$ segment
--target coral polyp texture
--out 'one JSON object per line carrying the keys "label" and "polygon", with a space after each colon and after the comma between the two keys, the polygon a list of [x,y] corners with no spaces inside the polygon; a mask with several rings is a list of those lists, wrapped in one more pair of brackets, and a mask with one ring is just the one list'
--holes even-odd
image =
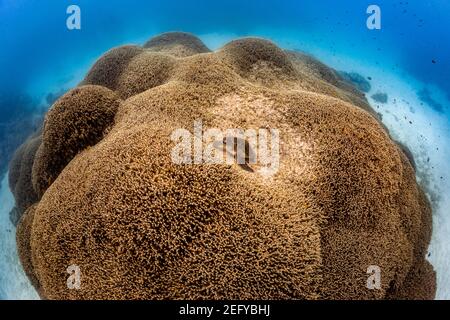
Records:
{"label": "coral polyp texture", "polygon": [[[51,299],[433,299],[435,292],[435,272],[425,258],[431,234],[431,211],[426,197],[416,182],[411,160],[389,134],[362,94],[332,69],[303,53],[282,50],[272,42],[256,38],[238,39],[212,52],[195,36],[184,33],[167,33],[149,40],[144,47],[124,46],[110,50],[95,63],[80,85],[57,100],[46,115],[43,130],[19,149],[11,166],[11,184],[21,216],[17,232],[19,255],[26,272],[42,298]],[[273,128],[279,130],[279,170],[270,176],[262,170],[245,170],[238,163],[182,164],[174,163],[171,156],[175,143],[171,138],[173,130],[184,128],[192,132],[194,121],[202,119],[204,128],[237,128],[250,129]],[[80,271],[80,289],[69,289],[67,267],[77,265]],[[370,266],[379,266],[381,286],[373,289],[367,286]]]}

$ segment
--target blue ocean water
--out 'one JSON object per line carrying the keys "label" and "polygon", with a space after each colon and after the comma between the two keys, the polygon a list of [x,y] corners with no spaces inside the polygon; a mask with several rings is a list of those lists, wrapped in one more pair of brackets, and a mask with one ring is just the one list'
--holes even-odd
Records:
{"label": "blue ocean water", "polygon": [[[227,41],[237,37],[254,36],[269,38],[283,47],[310,52],[334,67],[347,72],[358,71],[373,84],[371,93],[388,92],[388,104],[382,105],[371,99],[395,137],[411,147],[420,167],[418,178],[427,188],[436,212],[444,212],[450,203],[444,194],[448,193],[448,148],[450,141],[450,0],[411,0],[407,1],[387,0],[272,0],[235,0],[221,1],[199,0],[160,1],[120,0],[99,1],[85,0],[0,0],[0,145],[12,144],[0,154],[0,172],[4,171],[12,148],[26,137],[11,133],[10,124],[15,122],[30,132],[36,126],[34,121],[20,122],[31,115],[37,118],[57,96],[75,85],[100,55],[110,48],[125,44],[141,44],[154,35],[168,31],[184,31],[196,34],[212,49],[217,49]],[[381,8],[381,30],[369,30],[366,25],[366,9],[373,3]],[[69,30],[66,26],[66,10],[69,5],[78,5],[81,10],[81,30]],[[450,225],[444,215],[437,214],[436,230],[449,233]],[[438,274],[442,289],[447,283],[450,290],[450,279]],[[438,265],[448,263],[447,250],[445,257],[435,261]],[[442,238],[435,238],[435,248],[443,247]],[[440,297],[450,297],[443,290]]]}
{"label": "blue ocean water", "polygon": [[[335,1],[331,0],[245,1],[234,0],[220,1],[195,0],[191,1],[156,1],[122,0],[101,1],[79,0],[0,0],[0,42],[2,46],[0,53],[0,91],[18,92],[39,86],[35,82],[50,74],[59,76],[54,82],[59,81],[62,86],[72,78],[77,67],[86,66],[108,48],[137,40],[143,40],[157,33],[174,30],[188,31],[200,35],[213,33],[240,36],[257,35],[283,39],[289,39],[300,42],[311,42],[332,54],[359,55],[369,63],[385,65],[411,74],[424,82],[437,85],[450,97],[450,2],[443,0],[420,1],[364,0]],[[66,9],[71,3],[81,7],[82,19],[82,30],[67,30],[65,22],[67,18]],[[379,5],[382,15],[382,30],[369,30],[366,26],[366,9],[371,4]],[[6,117],[5,111],[8,107],[2,107],[0,116]]]}

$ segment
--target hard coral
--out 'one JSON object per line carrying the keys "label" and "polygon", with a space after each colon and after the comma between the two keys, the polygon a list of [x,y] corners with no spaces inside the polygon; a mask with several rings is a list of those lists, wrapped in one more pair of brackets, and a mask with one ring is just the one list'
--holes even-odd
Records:
{"label": "hard coral", "polygon": [[[435,275],[425,256],[431,233],[431,208],[417,184],[410,162],[376,117],[362,94],[347,84],[332,70],[310,57],[282,50],[269,41],[252,38],[234,41],[211,53],[200,40],[190,34],[168,33],[150,40],[144,47],[127,46],[111,50],[98,60],[81,85],[59,99],[47,115],[40,145],[32,169],[33,190],[21,189],[28,195],[37,194],[39,199],[22,217],[17,233],[20,256],[25,270],[43,298],[56,299],[258,299],[431,299],[435,292]],[[270,176],[232,164],[179,165],[172,161],[171,154],[174,144],[170,138],[173,131],[180,128],[190,129],[197,118],[206,126],[225,130],[229,128],[277,128],[280,133],[280,169]],[[81,289],[70,290],[66,284],[69,265],[78,265],[81,273]],[[381,288],[373,290],[367,287],[368,266],[380,266]],[[25,195],[16,192],[17,203],[22,203]]]}

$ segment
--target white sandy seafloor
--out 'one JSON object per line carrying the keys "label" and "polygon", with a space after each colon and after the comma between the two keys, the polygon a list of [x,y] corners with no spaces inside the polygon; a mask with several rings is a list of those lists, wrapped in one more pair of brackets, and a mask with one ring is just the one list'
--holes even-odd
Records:
{"label": "white sandy seafloor", "polygon": [[[388,128],[392,137],[406,145],[412,151],[417,167],[417,178],[431,201],[433,210],[433,232],[432,239],[429,249],[429,259],[437,273],[437,288],[436,299],[450,299],[450,169],[450,114],[450,102],[435,88],[426,86],[436,100],[444,106],[445,113],[439,113],[418,99],[416,92],[426,85],[397,71],[392,71],[384,65],[371,65],[366,61],[341,56],[331,55],[312,46],[305,46],[304,42],[300,47],[312,53],[322,61],[338,70],[358,73],[365,77],[371,77],[372,90],[366,95],[373,108],[382,115],[383,122]],[[13,197],[8,188],[7,175],[1,180],[0,195],[0,299],[38,299],[37,295],[24,274],[17,257],[15,237],[15,228],[9,220],[9,213],[14,204]],[[232,35],[206,34],[201,37],[210,48],[216,49],[236,36]],[[378,91],[389,95],[387,104],[376,103],[370,96]],[[286,42],[284,47],[293,47]],[[42,93],[46,90],[40,86]],[[53,88],[58,88],[56,83]]]}
{"label": "white sandy seafloor", "polygon": [[9,190],[7,175],[7,173],[1,181],[0,192],[0,299],[28,299],[39,299],[38,295],[28,280],[19,262],[16,247],[16,242],[15,233],[16,229],[11,222],[9,218],[9,213],[14,205],[14,200],[13,196]]}
{"label": "white sandy seafloor", "polygon": [[[432,238],[428,252],[428,259],[435,269],[437,278],[437,286],[436,299],[450,299],[450,193],[450,102],[446,99],[444,94],[435,87],[421,83],[405,75],[383,70],[376,67],[367,67],[357,61],[342,60],[329,63],[340,70],[357,72],[366,77],[371,77],[372,90],[366,94],[369,102],[375,110],[381,114],[383,123],[387,126],[393,139],[401,142],[409,148],[413,155],[416,165],[416,176],[419,183],[423,188],[431,203],[433,212],[433,229]],[[423,88],[425,85],[432,94],[433,98],[443,106],[444,112],[435,111],[417,97],[417,91]],[[377,91],[388,94],[388,100],[386,104],[379,103],[370,97]]]}
{"label": "white sandy seafloor", "polygon": [[[450,193],[450,162],[450,133],[449,116],[435,111],[425,104],[422,106],[414,91],[408,91],[408,84],[404,82],[396,84],[395,79],[389,79],[385,82],[381,82],[375,87],[388,94],[389,98],[388,104],[384,105],[376,102],[369,98],[370,103],[383,115],[383,121],[389,129],[393,138],[405,144],[413,153],[416,164],[416,174],[418,182],[424,189],[431,203],[433,212],[433,229],[432,238],[429,248],[429,255],[428,259],[434,267],[437,277],[437,286],[436,299],[450,299]],[[448,101],[445,106],[450,107]],[[436,97],[440,94],[435,92]]]}

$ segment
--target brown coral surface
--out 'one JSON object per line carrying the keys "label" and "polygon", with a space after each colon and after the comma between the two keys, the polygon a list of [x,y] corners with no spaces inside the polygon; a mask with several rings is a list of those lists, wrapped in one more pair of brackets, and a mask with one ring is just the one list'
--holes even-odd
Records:
{"label": "brown coral surface", "polygon": [[[41,138],[33,138],[18,153],[12,165],[12,185],[18,206],[23,213],[17,232],[20,257],[25,270],[43,298],[54,299],[432,299],[435,293],[435,273],[425,257],[431,233],[431,208],[416,182],[413,168],[402,150],[391,138],[361,93],[341,79],[335,71],[307,55],[284,51],[269,41],[253,38],[234,40],[213,53],[195,36],[183,33],[167,33],[152,39],[144,47],[128,46],[112,49],[97,61],[80,85],[56,101],[47,114]],[[280,133],[280,169],[271,176],[261,170],[245,170],[237,164],[175,164],[171,156],[175,143],[170,139],[173,131],[182,128],[192,131],[194,122],[200,118],[206,128],[278,129]],[[67,267],[78,265],[81,272],[81,287],[77,290],[67,288]],[[367,288],[368,266],[381,267],[381,289]]]}

